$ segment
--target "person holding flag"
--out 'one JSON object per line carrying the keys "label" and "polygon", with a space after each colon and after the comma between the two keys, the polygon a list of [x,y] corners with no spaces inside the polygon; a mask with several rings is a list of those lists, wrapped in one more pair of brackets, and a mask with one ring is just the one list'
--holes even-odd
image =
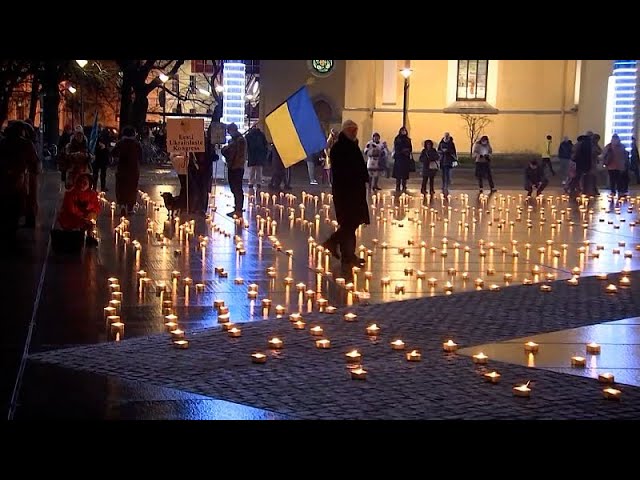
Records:
{"label": "person holding flag", "polygon": [[331,252],[334,257],[341,259],[343,274],[350,275],[352,266],[361,266],[365,262],[355,254],[356,242],[356,231],[360,225],[371,223],[367,201],[367,184],[369,180],[369,176],[362,152],[358,146],[357,139],[358,127],[356,123],[351,120],[346,120],[343,125],[337,141],[331,149],[330,153],[333,180],[332,189],[335,212],[339,228],[321,245]]}

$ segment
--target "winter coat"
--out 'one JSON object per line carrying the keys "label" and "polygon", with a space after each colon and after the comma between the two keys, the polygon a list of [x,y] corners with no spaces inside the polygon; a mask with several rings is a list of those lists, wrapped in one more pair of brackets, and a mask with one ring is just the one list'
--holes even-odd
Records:
{"label": "winter coat", "polygon": [[411,155],[412,153],[412,146],[411,139],[405,135],[397,135],[394,141],[394,162],[392,176],[397,179],[408,179],[410,175],[412,159]]}
{"label": "winter coat", "polygon": [[86,228],[90,220],[95,218],[100,210],[100,204],[97,193],[93,190],[82,191],[78,189],[74,188],[65,193],[62,206],[58,217],[58,221],[62,230],[73,230]]}
{"label": "winter coat", "polygon": [[143,158],[143,153],[141,143],[133,137],[124,137],[118,141],[112,152],[113,156],[118,158],[116,177],[116,198],[118,204],[134,204],[137,198],[140,164]]}
{"label": "winter coat", "polygon": [[433,148],[429,149],[423,149],[419,158],[419,160],[422,164],[422,172],[423,176],[428,176],[429,173],[435,171],[439,169],[439,165],[440,155],[436,149]]}
{"label": "winter coat", "polygon": [[605,148],[603,153],[604,159],[603,163],[608,170],[626,171],[628,167],[628,161],[629,155],[624,145],[620,143],[619,145],[608,144]]}
{"label": "winter coat", "polygon": [[537,167],[532,169],[529,165],[525,169],[525,185],[528,181],[532,185],[537,185],[541,183],[545,178],[543,166],[539,165]]}
{"label": "winter coat", "polygon": [[229,170],[237,170],[244,169],[247,146],[245,138],[238,132],[232,136],[228,144],[222,148],[221,152],[225,157],[227,165]]}
{"label": "winter coat", "polygon": [[257,128],[251,128],[245,137],[247,152],[247,164],[249,167],[265,165],[269,146],[266,137],[262,131]]}
{"label": "winter coat", "polygon": [[569,140],[561,142],[561,143],[558,150],[558,157],[562,159],[570,159],[573,147],[573,143]]}
{"label": "winter coat", "polygon": [[367,159],[367,169],[374,171],[383,170],[383,165],[381,165],[386,154],[385,150],[386,150],[383,146],[382,142],[375,143],[372,139],[366,144],[364,152]]}
{"label": "winter coat", "polygon": [[350,225],[370,224],[370,219],[367,198],[367,184],[369,177],[362,153],[357,144],[341,132],[336,142],[330,151],[331,167],[333,180],[332,185],[333,200],[338,224],[343,226]]}
{"label": "winter coat", "polygon": [[457,153],[455,143],[453,137],[450,136],[448,143],[443,137],[439,143],[437,149],[441,156],[441,167],[451,167],[454,161],[457,161]]}

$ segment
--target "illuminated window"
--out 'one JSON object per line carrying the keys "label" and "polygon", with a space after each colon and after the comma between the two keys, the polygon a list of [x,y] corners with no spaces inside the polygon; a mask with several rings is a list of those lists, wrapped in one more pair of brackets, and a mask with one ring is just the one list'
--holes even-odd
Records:
{"label": "illuminated window", "polygon": [[214,74],[214,64],[212,60],[191,60],[191,72],[193,73]]}
{"label": "illuminated window", "polygon": [[457,83],[456,101],[474,100],[486,101],[487,95],[487,84],[488,60],[458,60]]}
{"label": "illuminated window", "polygon": [[177,73],[173,76],[172,81],[172,91],[173,91],[177,94],[181,93],[180,92],[179,74]]}

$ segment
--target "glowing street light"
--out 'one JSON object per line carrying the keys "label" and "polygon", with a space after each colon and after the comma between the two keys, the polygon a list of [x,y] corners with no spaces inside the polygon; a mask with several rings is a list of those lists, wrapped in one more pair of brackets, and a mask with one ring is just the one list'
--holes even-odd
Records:
{"label": "glowing street light", "polygon": [[69,85],[68,88],[68,90],[71,94],[75,94],[77,90],[73,85]]}
{"label": "glowing street light", "polygon": [[88,60],[76,60],[76,63],[82,68],[83,68],[88,64]]}
{"label": "glowing street light", "polygon": [[169,75],[168,77],[165,73],[160,73],[158,77],[162,83],[166,83],[169,79]]}
{"label": "glowing street light", "polygon": [[400,73],[404,79],[404,83],[403,106],[403,121],[402,126],[406,129],[407,119],[407,104],[409,85],[409,78],[412,73],[412,69],[408,68],[404,68],[400,70]]}

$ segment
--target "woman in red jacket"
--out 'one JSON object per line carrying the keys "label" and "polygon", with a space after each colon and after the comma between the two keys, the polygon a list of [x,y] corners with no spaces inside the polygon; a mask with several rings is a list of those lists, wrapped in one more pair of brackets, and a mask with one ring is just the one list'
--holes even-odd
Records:
{"label": "woman in red jacket", "polygon": [[66,230],[86,230],[88,235],[87,238],[87,243],[91,245],[97,245],[97,240],[93,235],[93,227],[98,214],[100,210],[100,203],[97,192],[91,188],[92,177],[88,174],[81,174],[76,177],[74,187],[65,192],[61,210],[58,219],[61,229]]}

